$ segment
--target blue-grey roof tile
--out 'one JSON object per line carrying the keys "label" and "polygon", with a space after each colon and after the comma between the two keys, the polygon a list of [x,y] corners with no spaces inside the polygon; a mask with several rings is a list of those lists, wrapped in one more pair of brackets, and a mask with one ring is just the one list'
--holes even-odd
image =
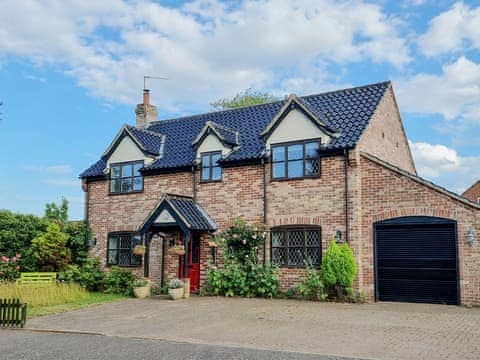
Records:
{"label": "blue-grey roof tile", "polygon": [[217,229],[217,225],[201,207],[195,202],[191,198],[179,197],[170,197],[169,195],[168,200],[175,209],[187,222],[191,230],[212,230],[212,231]]}
{"label": "blue-grey roof tile", "polygon": [[[163,156],[152,163],[145,169],[165,169],[191,166],[192,162],[195,157],[195,148],[191,145],[195,139],[208,121],[212,121],[222,127],[233,130],[238,132],[239,148],[229,155],[226,161],[240,161],[260,158],[265,146],[265,141],[260,137],[260,133],[264,130],[283,106],[285,101],[271,103],[235,109],[209,113],[155,122],[148,127],[146,131],[166,135]],[[364,86],[302,97],[301,101],[317,116],[331,128],[338,132],[339,136],[326,146],[327,149],[340,149],[354,147],[369,123],[379,102],[383,96],[390,83],[383,82]],[[98,176],[102,174],[98,163],[82,173],[81,177]],[[97,174],[93,169],[98,169]]]}

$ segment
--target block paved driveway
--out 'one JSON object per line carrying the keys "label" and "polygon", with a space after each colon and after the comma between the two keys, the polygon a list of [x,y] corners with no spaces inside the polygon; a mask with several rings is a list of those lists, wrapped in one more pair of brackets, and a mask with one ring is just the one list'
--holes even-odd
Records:
{"label": "block paved driveway", "polygon": [[361,358],[394,359],[480,359],[480,308],[470,309],[452,306],[396,303],[350,304],[320,303],[286,300],[232,299],[209,297],[193,297],[187,300],[173,301],[157,298],[140,300],[131,299],[75,311],[28,320],[27,327],[31,329],[89,332],[112,336],[165,340],[192,343],[309,353]]}

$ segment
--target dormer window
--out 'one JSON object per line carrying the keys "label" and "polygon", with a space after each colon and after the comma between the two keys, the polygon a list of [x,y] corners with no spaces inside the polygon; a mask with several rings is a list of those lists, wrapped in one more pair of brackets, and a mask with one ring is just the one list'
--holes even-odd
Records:
{"label": "dormer window", "polygon": [[130,161],[132,162],[115,163],[111,164],[110,173],[110,194],[123,194],[130,193],[139,192],[143,191],[144,182],[143,181],[143,177],[139,171],[144,165],[144,161]]}
{"label": "dormer window", "polygon": [[313,177],[318,177],[320,174],[320,165],[319,154],[320,140],[306,140],[306,141],[283,143],[284,144],[272,144],[271,148],[272,154],[272,179],[278,180],[285,179],[291,179]]}
{"label": "dormer window", "polygon": [[202,163],[201,168],[201,182],[217,181],[221,181],[222,177],[222,169],[219,164],[219,160],[221,159],[222,153],[220,151],[216,152],[202,153],[201,156]]}

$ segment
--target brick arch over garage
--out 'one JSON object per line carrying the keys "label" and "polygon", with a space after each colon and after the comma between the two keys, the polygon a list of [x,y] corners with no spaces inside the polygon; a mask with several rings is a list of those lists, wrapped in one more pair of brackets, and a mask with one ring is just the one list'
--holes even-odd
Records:
{"label": "brick arch over garage", "polygon": [[432,208],[434,207],[411,207],[409,208],[391,209],[387,211],[383,211],[375,214],[372,217],[372,222],[375,223],[386,220],[391,219],[403,217],[414,216],[424,216],[440,218],[454,220],[456,220],[458,215],[456,210]]}

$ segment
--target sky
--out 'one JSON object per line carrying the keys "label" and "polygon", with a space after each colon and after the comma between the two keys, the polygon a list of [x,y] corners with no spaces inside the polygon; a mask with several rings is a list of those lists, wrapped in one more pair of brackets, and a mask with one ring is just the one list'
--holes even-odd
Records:
{"label": "sky", "polygon": [[82,219],[84,195],[77,175],[101,156],[123,124],[135,122],[134,107],[141,101],[144,75],[167,77],[169,80],[151,80],[146,86],[152,90],[152,103],[157,105],[160,119],[211,111],[210,102],[230,96],[248,88],[282,97],[291,93],[305,95],[388,80],[392,82],[419,175],[459,194],[480,177],[480,1],[408,0],[404,1],[262,0],[227,1],[209,0],[183,1],[95,0],[2,0],[0,19],[0,134],[0,207],[17,212],[43,214],[45,204],[66,197],[70,203],[70,218]]}

